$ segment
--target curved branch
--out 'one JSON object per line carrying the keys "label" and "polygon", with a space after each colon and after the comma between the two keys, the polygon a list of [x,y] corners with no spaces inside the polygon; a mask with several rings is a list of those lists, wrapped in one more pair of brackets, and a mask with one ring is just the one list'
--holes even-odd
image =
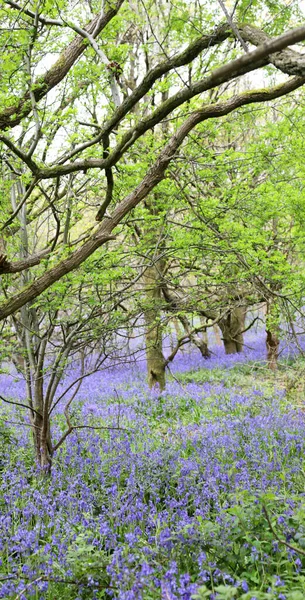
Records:
{"label": "curved branch", "polygon": [[270,529],[277,541],[291,550],[303,556],[305,556],[305,551],[302,549],[296,546],[289,543],[285,540],[279,537],[272,524],[269,514],[265,505],[263,504],[262,508],[267,521]]}
{"label": "curved branch", "polygon": [[[287,74],[305,76],[305,57],[301,54],[286,48],[286,46],[296,42],[290,41],[285,43],[282,50],[270,55],[267,50],[265,54],[269,59],[255,64],[255,51],[247,54],[249,58],[248,62],[251,68],[241,69],[233,75],[229,73],[229,76],[223,74],[232,64],[236,69],[243,56],[214,71],[211,76],[180,91],[163,103],[148,117],[126,133],[118,150],[126,149],[125,144],[130,141],[134,142],[142,134],[168,115],[171,111],[200,93],[204,92],[233,78],[242,75],[270,62]],[[226,24],[220,26],[211,34],[201,36],[180,54],[161,63],[149,71],[140,84],[115,112],[112,117],[101,130],[98,135],[73,149],[69,154],[65,154],[58,164],[63,164],[84,150],[100,142],[105,135],[109,135],[111,131],[117,127],[119,123],[135,105],[151,88],[157,79],[166,74],[173,69],[188,64],[198,56],[201,51],[220,43],[232,35],[231,29]],[[266,34],[253,26],[239,27],[240,33],[245,40],[263,49],[268,44],[279,41],[283,36],[278,37],[273,40]],[[295,30],[284,35],[290,36]],[[273,47],[269,46],[271,52],[274,52]],[[95,168],[93,160],[91,168]],[[105,168],[101,164],[99,168]]]}
{"label": "curved branch", "polygon": [[0,395],[0,400],[1,400],[6,403],[17,406],[20,406],[27,409],[32,412],[38,415],[39,416],[41,416],[41,414],[31,406],[23,403],[12,401],[9,400]]}
{"label": "curved branch", "polygon": [[98,248],[113,238],[112,232],[128,213],[134,208],[163,180],[167,168],[184,140],[196,125],[210,118],[217,118],[230,113],[239,107],[253,103],[265,102],[287,94],[305,83],[305,79],[297,77],[281,85],[265,90],[247,92],[233,97],[226,102],[205,106],[191,114],[164,147],[155,163],[148,171],[146,175],[138,186],[118,204],[111,216],[103,221],[95,233],[79,248],[70,254],[71,255],[42,275],[28,287],[0,306],[0,321],[20,309],[23,305],[37,297],[59,279],[80,265]]}
{"label": "curved branch", "polygon": [[[104,216],[106,211],[112,200],[113,194],[114,184],[114,180],[112,171],[111,167],[107,167],[105,171],[107,186],[105,199],[101,205],[96,216],[96,221],[100,222]],[[104,137],[103,142],[104,150],[103,154],[103,158],[107,158],[109,154],[109,149],[110,141],[108,135]]]}
{"label": "curved branch", "polygon": [[130,431],[130,430],[125,428],[112,426],[105,426],[83,425],[75,426],[71,425],[62,436],[56,444],[52,448],[52,454],[63,444],[65,440],[74,430],[83,429],[99,430]]}
{"label": "curved branch", "polygon": [[[31,172],[35,174],[38,170],[38,167],[28,154],[25,153],[10,140],[10,139],[3,135],[0,135],[0,141],[1,141],[19,158],[26,164],[31,171]],[[1,119],[1,114],[0,116],[0,121]],[[1,130],[1,126],[0,124],[0,128]]]}
{"label": "curved branch", "polygon": [[[91,159],[76,161],[69,164],[46,168],[39,171],[39,178],[46,179],[90,168],[99,168],[104,169],[113,166],[133,143],[147,131],[156,125],[176,108],[197,95],[254,70],[270,62],[270,55],[285,48],[290,44],[294,44],[305,39],[305,26],[299,28],[286,33],[270,41],[264,43],[254,50],[216,69],[206,78],[182,90],[164,102],[150,115],[141,121],[126,133],[118,145],[107,159]],[[305,71],[304,76],[294,79],[298,82],[297,87],[305,83]],[[104,128],[98,136],[100,140],[105,133]]]}

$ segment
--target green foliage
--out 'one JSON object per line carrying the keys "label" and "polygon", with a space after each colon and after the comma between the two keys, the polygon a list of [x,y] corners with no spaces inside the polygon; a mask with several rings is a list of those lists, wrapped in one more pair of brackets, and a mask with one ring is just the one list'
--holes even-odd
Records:
{"label": "green foliage", "polygon": [[[1,329],[0,362],[21,358],[20,370],[36,383],[53,372],[60,379],[74,357],[118,356],[131,329],[143,323],[143,316],[153,312],[149,327],[170,331],[170,319],[204,314],[211,323],[235,303],[253,306],[275,297],[265,325],[276,330],[283,321],[292,322],[303,308],[305,287],[304,94],[301,89],[288,97],[259,107],[249,106],[223,117],[202,121],[172,157],[164,178],[145,201],[127,214],[115,231],[115,238],[94,252],[81,267],[68,273],[63,262],[63,276],[39,297],[30,302]],[[119,203],[134,191],[157,161],[162,149],[191,113],[204,105],[220,105],[251,86],[251,80],[234,81],[194,97],[159,119],[161,105],[178,92],[192,88],[216,68],[240,55],[243,50],[232,34],[226,41],[208,47],[193,60],[160,76],[129,111],[110,125],[109,148],[100,133],[114,113],[113,74],[125,107],[148,71],[172,58],[195,39],[212,31],[226,20],[218,1],[125,1],[120,10],[95,40],[105,59],[98,54],[87,39],[82,41],[84,51],[49,96],[34,101],[50,63],[59,71],[65,61],[61,53],[75,37],[73,22],[83,28],[102,9],[99,0],[77,2],[44,0],[23,5],[42,18],[37,24],[29,13],[1,5],[0,105],[4,109],[31,111],[14,130],[6,132],[0,143],[2,166],[0,181],[1,252],[14,262],[42,252],[43,259],[31,269],[0,277],[0,302],[8,301],[45,274],[99,233],[95,217],[108,192],[104,169],[77,169],[77,161],[104,158],[117,151],[117,161],[112,161],[113,196],[104,220],[104,226]],[[230,598],[273,600],[279,590],[290,600],[304,597],[304,580],[288,560],[285,546],[275,555],[273,548],[274,537],[261,510],[263,500],[274,521],[287,507],[286,498],[250,496],[230,497],[224,485],[220,513],[230,527],[231,542],[225,548],[212,503],[209,518],[196,520],[198,537],[206,550],[211,582],[200,588],[194,598]],[[222,386],[221,399],[216,391],[192,399],[182,391],[179,399],[164,395],[137,407],[130,398],[128,406],[140,417],[144,414],[150,429],[150,439],[137,439],[134,446],[165,450],[167,435],[172,435],[166,468],[156,468],[142,494],[148,508],[153,497],[151,481],[161,486],[156,506],[165,511],[168,481],[176,503],[180,466],[168,477],[167,467],[178,449],[182,460],[192,459],[196,450],[192,437],[179,441],[179,427],[200,426],[230,413],[230,419],[256,418],[274,393],[273,380],[253,363],[224,372],[203,370],[177,375],[182,387],[190,383]],[[230,10],[235,4],[234,22],[255,24],[274,37],[304,21],[303,3],[271,0],[241,0],[227,4]],[[111,552],[97,550],[93,542],[96,532],[93,524],[77,526],[67,552],[67,564],[78,585],[94,578],[100,586],[95,595],[103,599]],[[3,418],[0,422],[1,466],[9,456],[12,470],[22,464],[30,474],[34,459],[32,447],[19,447],[14,433]],[[172,532],[173,555],[181,572],[197,576],[191,553],[196,545],[187,528]],[[130,571],[151,552],[162,569],[169,556],[156,540],[166,526],[159,522],[155,540],[139,536],[137,559],[131,559]],[[213,580],[212,561],[235,577],[244,579],[250,588],[247,592]],[[82,515],[89,522],[106,502],[98,474],[89,467],[84,473],[88,485],[100,490],[92,515]],[[111,471],[112,452],[104,471],[109,486],[117,486],[118,505],[124,496],[128,475],[122,470],[118,479]],[[304,548],[303,502],[290,518],[295,543]],[[263,391],[248,404],[240,401],[247,384],[259,373],[264,376]],[[129,548],[124,535],[133,533],[132,526],[116,524],[115,515],[111,524],[121,545],[123,558],[127,560]],[[152,298],[143,284],[145,269],[156,265],[158,299]],[[35,179],[29,158],[42,168],[59,168],[57,177]],[[62,584],[50,581],[48,600],[64,596]],[[260,71],[263,87],[276,79],[274,66]],[[65,432],[66,422],[61,414],[54,421],[55,437]],[[54,532],[46,517],[46,531],[42,533],[42,544],[50,543]],[[243,461],[248,432],[241,432],[238,453]],[[81,457],[92,457],[96,447],[85,444],[78,452]],[[166,284],[176,296],[177,307],[162,296]],[[27,498],[21,494],[16,520],[26,511]],[[26,557],[26,567],[32,568],[38,560],[36,553]],[[148,600],[160,597],[154,586],[145,592]],[[61,26],[45,24],[43,18],[62,19]],[[181,534],[189,541],[190,553],[185,557]],[[261,441],[270,455],[273,451],[272,439]],[[156,115],[143,135],[137,136],[152,114]],[[229,393],[234,387],[238,401],[231,407]],[[73,583],[64,593],[66,599],[74,599]],[[293,482],[299,491],[302,474],[296,472]],[[187,513],[195,515],[194,498],[190,498]],[[9,226],[2,228],[21,202],[21,206]],[[237,468],[228,466],[227,477],[237,477]],[[222,465],[223,451],[215,448],[214,456]],[[276,584],[277,574],[285,574],[283,586]],[[40,486],[33,475],[33,488],[39,497]],[[66,578],[59,559],[56,574]],[[117,72],[109,69],[110,62],[119,63]],[[80,406],[71,417],[82,419]],[[245,544],[251,544],[255,550],[250,557]],[[127,150],[118,149],[122,140],[127,140]],[[5,558],[5,568],[10,572],[10,557]],[[105,12],[113,5],[111,0],[104,3]],[[64,172],[69,163],[73,166],[71,174]],[[44,340],[49,342],[42,361]],[[37,144],[31,145],[38,127]],[[265,565],[264,554],[271,560]]]}
{"label": "green foliage", "polygon": [[15,435],[12,428],[9,424],[5,417],[6,416],[1,415],[0,418],[0,471],[2,470],[4,461],[7,460],[8,456],[11,453],[15,443],[16,442]]}
{"label": "green foliage", "polygon": [[97,551],[95,546],[87,540],[94,538],[94,532],[85,532],[81,530],[75,538],[74,544],[67,550],[67,563],[72,572],[74,577],[79,581],[85,580],[92,578],[96,581],[107,586],[107,583],[109,583],[106,571],[106,567],[109,561],[109,557],[106,552],[101,551]]}

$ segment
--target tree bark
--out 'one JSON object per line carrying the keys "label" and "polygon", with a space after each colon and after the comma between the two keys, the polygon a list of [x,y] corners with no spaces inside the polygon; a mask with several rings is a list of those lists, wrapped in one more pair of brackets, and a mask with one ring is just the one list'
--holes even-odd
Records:
{"label": "tree bark", "polygon": [[267,358],[268,367],[273,371],[277,370],[278,365],[279,347],[280,341],[275,331],[266,330],[266,334],[267,334],[266,338]]}
{"label": "tree bark", "polygon": [[148,384],[150,388],[159,387],[160,391],[165,390],[165,363],[162,346],[162,333],[160,309],[161,294],[160,279],[160,274],[156,265],[147,268],[144,276],[144,280],[147,308],[144,313],[145,325],[145,332],[146,352],[147,366]]}
{"label": "tree bark", "polygon": [[[44,409],[44,370],[45,354],[47,342],[47,338],[42,336],[39,330],[39,320],[36,307],[32,307],[31,303],[27,303],[21,308],[19,321],[12,317],[12,321],[15,328],[19,350],[15,357],[19,367],[25,378],[27,386],[28,402],[33,438],[35,456],[37,464],[44,474],[50,473],[52,463],[51,456],[52,451],[49,414]],[[22,260],[26,260],[29,250],[27,208],[25,204],[18,213],[18,218],[20,226],[19,232],[20,242],[19,255]],[[14,212],[19,201],[25,193],[24,185],[20,181],[16,181],[12,174],[11,195],[11,202]],[[23,286],[30,282],[31,276],[28,271],[21,271],[19,283]]]}
{"label": "tree bark", "polygon": [[216,343],[216,344],[220,346],[222,343],[221,337],[218,325],[216,323],[214,326],[213,324],[213,329],[215,337]]}
{"label": "tree bark", "polygon": [[224,345],[226,354],[233,354],[242,352],[244,342],[242,333],[245,328],[245,323],[246,311],[244,307],[237,307],[230,310],[227,315],[220,320],[218,324],[222,332],[223,340]]}
{"label": "tree bark", "polygon": [[280,345],[279,332],[279,326],[277,322],[276,308],[276,304],[273,302],[267,302],[266,319],[266,340],[267,360],[268,368],[273,371],[276,371],[278,367],[279,345]]}
{"label": "tree bark", "polygon": [[[47,415],[47,421],[45,424],[45,418],[41,413],[36,412],[33,421],[33,438],[37,465],[41,469],[42,473],[47,475],[50,474],[52,465],[52,450],[50,428],[49,418]],[[43,397],[38,398],[35,392],[34,397],[34,402],[36,407],[40,402],[43,412],[43,404],[44,400]]]}

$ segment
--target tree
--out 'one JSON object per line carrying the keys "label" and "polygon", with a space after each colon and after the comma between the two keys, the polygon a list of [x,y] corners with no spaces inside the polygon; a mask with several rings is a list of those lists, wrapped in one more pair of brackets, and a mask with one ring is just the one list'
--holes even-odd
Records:
{"label": "tree", "polygon": [[[98,273],[97,269],[99,258],[98,251],[78,272],[57,283],[47,297],[43,297],[34,304],[28,304],[23,307],[19,318],[12,316],[8,321],[10,326],[3,330],[0,351],[4,357],[9,355],[7,346],[12,346],[11,355],[18,371],[26,381],[27,397],[21,404],[18,400],[0,397],[4,401],[27,410],[32,430],[36,463],[46,473],[50,473],[54,455],[70,434],[77,429],[81,429],[84,425],[73,418],[72,403],[85,379],[97,371],[126,361],[126,355],[131,358],[130,348],[127,350],[127,339],[119,333],[131,322],[132,314],[123,305],[133,283],[133,272],[125,273],[125,280],[115,289],[117,275],[110,267],[113,260],[113,253],[107,257],[104,252],[103,263],[110,261],[106,272]],[[65,426],[60,436],[54,436],[52,425],[54,416],[59,409],[65,420]],[[95,267],[96,273],[93,279],[87,277]],[[73,377],[66,381],[66,375],[73,370]],[[100,429],[110,428],[101,423]]]}
{"label": "tree", "polygon": [[[189,310],[207,310],[220,316],[219,323],[224,329],[234,323],[231,312],[241,312],[239,331],[245,329],[243,312],[246,307],[265,302],[268,306],[268,317],[266,322],[268,359],[272,369],[275,365],[278,352],[280,334],[279,321],[289,321],[288,325],[292,333],[294,319],[301,316],[304,293],[303,238],[304,224],[300,219],[300,208],[303,204],[301,156],[304,152],[302,126],[295,125],[302,122],[303,109],[298,107],[300,99],[295,102],[282,99],[273,104],[272,108],[261,109],[255,113],[247,111],[240,112],[238,121],[230,116],[224,121],[222,130],[218,132],[211,127],[198,127],[190,143],[184,146],[179,167],[171,171],[177,190],[174,195],[180,194],[180,219],[174,222],[185,234],[175,233],[175,237],[184,244],[178,255],[183,273],[188,265],[196,282],[191,299],[187,289]],[[209,145],[204,154],[198,154],[198,149],[204,138],[209,138]],[[292,151],[290,140],[287,135],[293,124],[295,133]],[[233,329],[232,341],[238,341]]]}
{"label": "tree", "polygon": [[[294,92],[299,101],[305,81],[304,55],[287,47],[305,40],[305,27],[295,27],[298,17],[283,6],[269,28],[253,28],[251,2],[240,1],[232,21],[216,2],[138,3],[123,1],[105,2],[103,11],[93,3],[80,2],[71,19],[70,0],[53,7],[46,2],[25,4],[7,0],[1,10],[2,76],[0,83],[1,204],[0,265],[1,283],[0,316],[6,341],[12,344],[12,355],[27,380],[29,407],[37,458],[41,466],[49,470],[54,452],[77,425],[70,420],[69,409],[75,390],[87,372],[85,368],[88,353],[96,353],[97,369],[108,355],[115,355],[120,327],[130,327],[130,320],[145,318],[150,385],[165,386],[165,368],[186,341],[194,343],[205,357],[209,353],[201,331],[219,322],[227,352],[242,350],[245,309],[266,300],[269,304],[268,335],[270,362],[274,367],[278,351],[278,317],[292,289],[299,308],[303,292],[301,260],[301,212],[282,202],[282,216],[272,195],[281,193],[279,181],[274,181],[268,162],[272,148],[266,149],[266,132],[257,140],[242,107],[267,104]],[[64,407],[67,427],[60,440],[52,440],[51,415],[58,398],[60,380],[72,356],[82,360],[82,371]],[[168,358],[163,357],[162,338],[166,323],[177,316],[184,330]],[[237,163],[238,153],[247,147],[257,155],[255,167]],[[266,88],[255,90],[241,77],[258,70]],[[257,23],[265,17],[269,3],[257,3]],[[231,144],[238,129],[251,131],[236,144]],[[141,262],[129,240],[130,235],[142,249]],[[194,328],[189,321],[194,314],[204,318],[204,322]],[[198,152],[209,159],[208,170],[198,162]],[[285,125],[282,121],[267,131],[269,137]],[[19,341],[18,349],[11,340],[12,323]],[[282,160],[277,171],[291,177]],[[221,154],[216,150],[219,142],[226,147]],[[2,357],[11,357],[6,346]],[[56,55],[54,63],[49,67],[50,56]],[[259,121],[266,127],[267,115]],[[301,168],[295,159],[295,174]],[[225,159],[231,167],[223,169]],[[283,83],[282,74],[290,76]]]}
{"label": "tree", "polygon": [[[121,0],[112,7],[108,3],[105,13],[92,16],[89,25],[82,26],[68,20],[69,2],[61,10],[46,8],[46,13],[23,8],[14,2],[6,2],[1,14],[5,24],[13,26],[17,18],[20,27],[13,27],[13,34],[4,31],[4,43],[8,49],[15,43],[18,50],[11,61],[6,55],[6,69],[2,84],[2,100],[4,107],[0,116],[0,127],[6,131],[22,122],[24,133],[32,127],[33,135],[22,134],[25,147],[21,148],[17,132],[3,133],[0,137],[5,168],[23,179],[26,190],[15,211],[3,223],[5,243],[18,212],[25,203],[40,208],[39,199],[40,189],[48,192],[55,214],[58,193],[63,195],[69,175],[76,174],[76,181],[81,186],[85,176],[101,170],[105,172],[106,184],[105,197],[97,214],[99,225],[66,257],[60,258],[58,250],[63,237],[62,231],[54,248],[44,248],[37,254],[18,261],[2,256],[1,273],[13,273],[31,268],[43,259],[50,265],[41,275],[38,268],[35,280],[18,293],[14,294],[0,305],[0,319],[5,318],[36,298],[67,273],[76,268],[101,246],[113,238],[113,232],[135,206],[150,194],[163,178],[177,151],[191,131],[205,119],[218,118],[248,104],[267,101],[289,93],[304,85],[302,55],[285,48],[304,39],[305,29],[301,27],[271,40],[267,34],[248,25],[236,26],[243,41],[259,46],[256,50],[243,54],[221,66],[215,66],[210,75],[184,85],[183,72],[176,74],[177,69],[201,62],[201,53],[214,47],[219,51],[219,61],[223,60],[221,42],[235,38],[230,24],[219,25],[210,33],[191,41],[186,49],[169,57],[161,50],[155,64],[138,84],[128,90],[121,81],[121,69],[129,68],[128,47],[116,49],[112,39],[122,43],[126,42],[125,32],[134,20],[134,10]],[[170,116],[176,120],[177,127],[174,133],[165,141],[154,162],[143,174],[141,181],[133,182],[120,203],[113,197],[113,168],[128,159],[128,151],[136,151],[138,139],[145,137],[151,128]],[[223,102],[199,105],[198,96],[251,71],[270,63],[293,77],[286,82],[267,89],[238,94]],[[61,56],[43,76],[35,74],[39,67],[42,46],[47,42],[53,52],[55,44],[63,45],[63,30],[78,33],[62,51]],[[88,102],[87,87],[75,86],[75,80],[85,68],[92,95],[86,114],[90,119],[79,129],[79,111],[69,105],[78,93],[84,106]],[[48,148],[50,127],[61,133],[66,124],[68,149]],[[180,84],[180,89],[163,102],[158,89],[161,80],[171,86]],[[96,97],[109,103],[109,93],[112,100],[103,114],[96,114]],[[158,104],[146,115],[146,96],[154,92]],[[65,84],[65,92],[60,103],[53,102],[50,92],[54,88],[60,98],[60,82]],[[102,30],[109,57],[95,41]],[[183,2],[171,19],[184,21],[181,10],[186,8]],[[178,109],[188,103],[189,116],[185,119]],[[84,4],[78,20],[83,20],[89,8]],[[120,82],[126,98],[118,104]],[[13,86],[15,101],[7,93],[9,81]],[[125,8],[122,15],[115,16],[121,7]],[[111,215],[104,213],[111,204]],[[141,34],[141,22],[135,27]],[[143,58],[145,54],[145,42],[142,46]],[[84,61],[76,62],[80,56],[84,57]]]}

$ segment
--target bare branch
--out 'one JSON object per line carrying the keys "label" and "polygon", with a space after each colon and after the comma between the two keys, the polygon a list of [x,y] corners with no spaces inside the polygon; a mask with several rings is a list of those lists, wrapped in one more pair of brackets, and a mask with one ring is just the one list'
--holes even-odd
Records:
{"label": "bare branch", "polygon": [[132,430],[120,427],[102,426],[78,425],[80,426],[72,426],[65,432],[57,443],[52,449],[52,453],[53,453],[63,444],[66,439],[74,430],[81,429],[101,430],[118,431],[130,431]]}
{"label": "bare branch", "polygon": [[23,403],[12,401],[5,398],[1,395],[0,394],[0,399],[4,402],[12,405],[19,406],[20,406],[35,413],[39,416],[41,416],[39,412],[35,410],[32,406],[27,405]]}
{"label": "bare branch", "polygon": [[[35,12],[30,10],[25,7],[20,6],[17,2],[15,2],[12,0],[5,0],[5,3],[9,5],[10,7],[22,12],[28,16],[34,19],[36,18],[36,14]],[[39,14],[38,18],[39,22],[40,22],[45,25],[53,25],[61,27],[65,26],[65,24],[60,20],[53,19],[47,18]]]}
{"label": "bare branch", "polygon": [[39,264],[43,258],[46,258],[50,253],[52,249],[45,249],[45,250],[36,255],[30,256],[22,260],[13,262],[9,262],[6,256],[0,255],[0,274],[10,273],[11,274],[21,272]]}
{"label": "bare branch", "polygon": [[292,545],[286,541],[279,537],[272,524],[269,514],[265,505],[263,505],[262,508],[271,531],[279,543],[280,543],[290,549],[303,556],[305,556],[305,551],[300,548],[293,545]]}
{"label": "bare branch", "polygon": [[[248,49],[237,27],[232,20],[232,18],[227,9],[223,1],[224,0],[218,0],[218,2],[221,7],[222,11],[223,11],[230,26],[237,40],[239,41],[245,52],[248,52]],[[234,14],[234,9],[233,12]]]}

